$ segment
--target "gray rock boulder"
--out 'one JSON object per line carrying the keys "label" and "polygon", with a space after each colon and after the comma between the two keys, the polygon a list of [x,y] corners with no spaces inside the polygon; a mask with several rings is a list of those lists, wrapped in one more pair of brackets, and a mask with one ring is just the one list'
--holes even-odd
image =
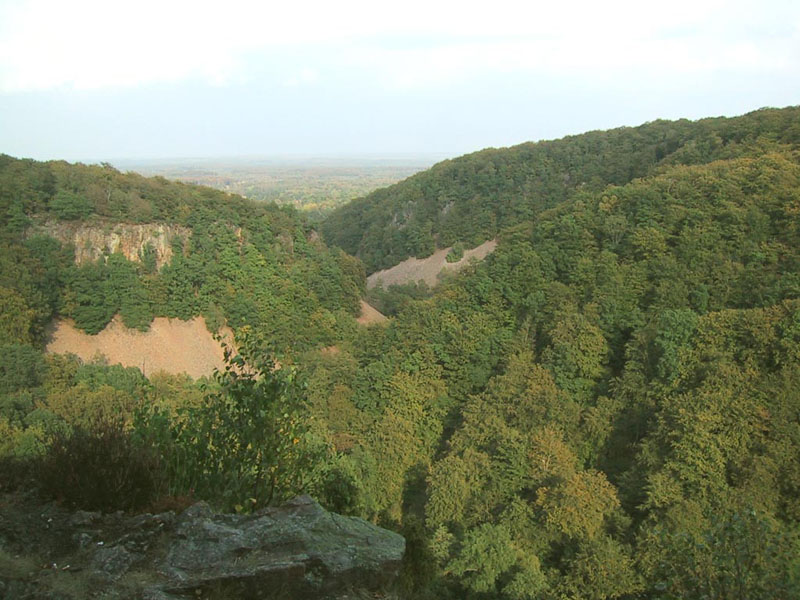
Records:
{"label": "gray rock boulder", "polygon": [[201,596],[210,591],[226,590],[230,597],[255,598],[334,598],[353,590],[380,591],[389,587],[398,574],[405,545],[403,537],[357,518],[345,517],[327,512],[309,496],[302,496],[279,508],[270,508],[247,516],[214,514],[205,504],[195,504],[179,517],[166,557],[163,572],[169,582],[161,588],[169,594]]}
{"label": "gray rock boulder", "polygon": [[406,543],[401,536],[360,519],[329,513],[308,496],[301,496],[281,507],[270,508],[248,515],[217,514],[205,503],[195,504],[176,517],[174,513],[128,516],[122,514],[72,513],[52,504],[43,507],[31,506],[22,501],[0,503],[0,523],[7,534],[0,547],[0,589],[0,596],[30,600],[61,598],[68,600],[80,598],[174,600],[191,598],[344,600],[348,598],[385,597],[390,594],[401,565]]}

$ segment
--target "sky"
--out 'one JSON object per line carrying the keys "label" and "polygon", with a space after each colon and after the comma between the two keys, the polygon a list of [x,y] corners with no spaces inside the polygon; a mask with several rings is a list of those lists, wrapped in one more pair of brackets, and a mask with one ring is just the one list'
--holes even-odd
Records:
{"label": "sky", "polygon": [[122,158],[137,159],[256,156],[379,156],[458,155],[477,150],[656,120],[738,115],[762,107],[800,105],[800,3],[796,0],[671,0],[667,2],[562,0],[544,3],[535,1],[339,0],[335,2],[215,0],[0,0],[0,152],[19,157],[94,162]]}

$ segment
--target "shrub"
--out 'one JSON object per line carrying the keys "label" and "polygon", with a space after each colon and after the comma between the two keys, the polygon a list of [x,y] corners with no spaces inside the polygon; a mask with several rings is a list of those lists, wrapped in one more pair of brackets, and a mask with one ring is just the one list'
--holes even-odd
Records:
{"label": "shrub", "polygon": [[456,242],[446,256],[446,260],[448,263],[452,263],[460,261],[464,255],[464,248],[462,242]]}
{"label": "shrub", "polygon": [[100,510],[108,512],[119,510],[129,511],[144,507],[160,495],[163,485],[159,459],[150,448],[133,439],[120,422],[104,422],[91,429],[77,428],[69,432],[57,432],[52,436],[46,453],[40,460],[37,476],[40,489],[45,495],[62,501],[72,507],[88,510]]}
{"label": "shrub", "polygon": [[340,457],[338,461],[329,466],[321,479],[318,492],[318,501],[328,510],[344,515],[359,515],[362,510],[362,497],[363,491],[354,466],[344,457]]}
{"label": "shrub", "polygon": [[77,220],[86,218],[92,213],[93,209],[91,201],[87,198],[77,193],[61,189],[50,201],[50,209],[56,216],[59,220]]}
{"label": "shrub", "polygon": [[255,362],[256,366],[246,365],[242,357],[228,355],[226,371],[216,373],[214,386],[209,386],[201,405],[182,407],[175,416],[156,407],[138,413],[135,423],[136,432],[160,453],[168,476],[168,493],[175,496],[188,495],[207,501],[224,510],[251,511],[311,491],[318,482],[314,467],[323,457],[325,451],[308,431],[303,386],[297,381],[294,368],[287,366],[278,369],[271,358]]}

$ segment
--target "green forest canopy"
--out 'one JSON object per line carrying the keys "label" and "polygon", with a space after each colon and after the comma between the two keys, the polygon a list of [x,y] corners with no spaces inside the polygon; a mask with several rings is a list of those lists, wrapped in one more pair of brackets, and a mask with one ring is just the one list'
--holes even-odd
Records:
{"label": "green forest canopy", "polygon": [[[303,349],[323,342],[332,343],[339,314],[357,314],[364,283],[361,265],[340,251],[328,251],[304,219],[296,211],[271,204],[260,204],[210,189],[119,172],[107,165],[89,166],[57,162],[43,163],[0,156],[0,218],[3,268],[0,272],[0,297],[16,308],[7,312],[28,317],[28,322],[8,325],[26,330],[12,339],[41,341],[45,326],[55,314],[73,318],[79,327],[90,333],[99,333],[118,311],[128,326],[146,329],[154,316],[189,318],[204,314],[215,330],[223,318],[235,329],[246,325],[280,349]],[[74,266],[73,250],[36,233],[35,224],[81,220],[101,230],[117,223],[162,223],[185,226],[191,233],[187,242],[174,249],[174,259],[158,272],[146,250],[138,263],[130,261],[120,254],[107,255],[106,260]]]}
{"label": "green forest canopy", "polygon": [[552,141],[523,144],[509,148],[487,149],[440,163],[397,184],[376,191],[335,210],[321,226],[327,241],[362,259],[369,273],[392,266],[411,256],[422,258],[459,241],[471,248],[494,237],[505,228],[536,218],[541,211],[559,205],[579,191],[600,191],[609,184],[621,185],[673,165],[694,165],[761,152],[769,148],[793,147],[800,143],[799,107],[782,109],[764,109],[741,117],[705,119],[698,121],[656,121],[639,126],[592,132]]}
{"label": "green forest canopy", "polygon": [[[280,495],[309,490],[334,509],[361,516],[402,531],[408,542],[402,593],[415,598],[653,598],[793,598],[800,594],[800,158],[800,110],[763,110],[736,119],[654,124],[475,154],[447,162],[346,208],[326,225],[327,238],[362,256],[372,270],[403,255],[383,234],[406,236],[419,211],[410,209],[406,228],[391,223],[408,190],[416,190],[419,210],[428,199],[451,193],[446,219],[431,221],[430,240],[474,242],[497,236],[497,251],[423,297],[406,294],[388,326],[355,327],[346,303],[325,305],[328,293],[290,275],[327,259],[344,276],[329,297],[356,299],[364,278],[356,259],[326,251],[291,213],[269,208],[246,228],[254,241],[273,214],[293,225],[294,255],[277,233],[247,249],[217,224],[212,244],[183,255],[226,257],[244,274],[219,287],[208,270],[176,282],[252,331],[245,346],[252,357],[277,349],[296,367],[263,389],[233,369],[205,390],[175,376],[145,379],[101,365],[83,365],[39,353],[36,322],[59,310],[68,270],[53,243],[13,238],[37,214],[24,199],[22,210],[6,208],[7,253],[21,260],[3,260],[4,302],[15,309],[2,325],[17,338],[1,352],[0,427],[4,456],[47,456],[51,431],[88,429],[110,407],[127,416],[138,443],[162,457],[171,495],[190,484],[219,506],[249,507],[241,486],[263,484],[259,471],[242,471],[231,484],[200,485],[209,463],[232,460],[199,447],[184,424],[235,435],[226,425],[263,399],[289,423],[269,449],[282,448],[301,477],[286,479]],[[270,264],[263,257],[272,249],[299,297],[292,332],[270,329],[258,320],[262,297],[252,297],[255,308],[238,313],[224,300],[226,285],[241,289]],[[293,339],[309,317],[308,297],[333,316],[326,338]],[[136,281],[159,280],[170,270],[145,274],[137,263]],[[237,203],[215,192],[197,191],[219,202]],[[495,215],[485,231],[481,214]],[[253,449],[238,437],[235,448]],[[23,166],[48,171],[39,162]]]}

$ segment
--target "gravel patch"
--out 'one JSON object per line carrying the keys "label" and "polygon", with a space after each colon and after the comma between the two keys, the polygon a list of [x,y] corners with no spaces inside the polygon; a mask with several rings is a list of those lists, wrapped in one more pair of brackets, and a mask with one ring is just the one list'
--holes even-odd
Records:
{"label": "gravel patch", "polygon": [[399,285],[416,282],[422,280],[431,288],[438,284],[440,272],[444,270],[455,272],[470,264],[471,260],[481,260],[495,250],[497,244],[497,240],[490,240],[470,250],[465,250],[464,255],[460,261],[452,263],[446,262],[446,257],[450,250],[450,247],[438,250],[432,256],[422,259],[410,258],[390,268],[371,274],[367,279],[367,289],[382,285],[385,289],[392,285]]}

